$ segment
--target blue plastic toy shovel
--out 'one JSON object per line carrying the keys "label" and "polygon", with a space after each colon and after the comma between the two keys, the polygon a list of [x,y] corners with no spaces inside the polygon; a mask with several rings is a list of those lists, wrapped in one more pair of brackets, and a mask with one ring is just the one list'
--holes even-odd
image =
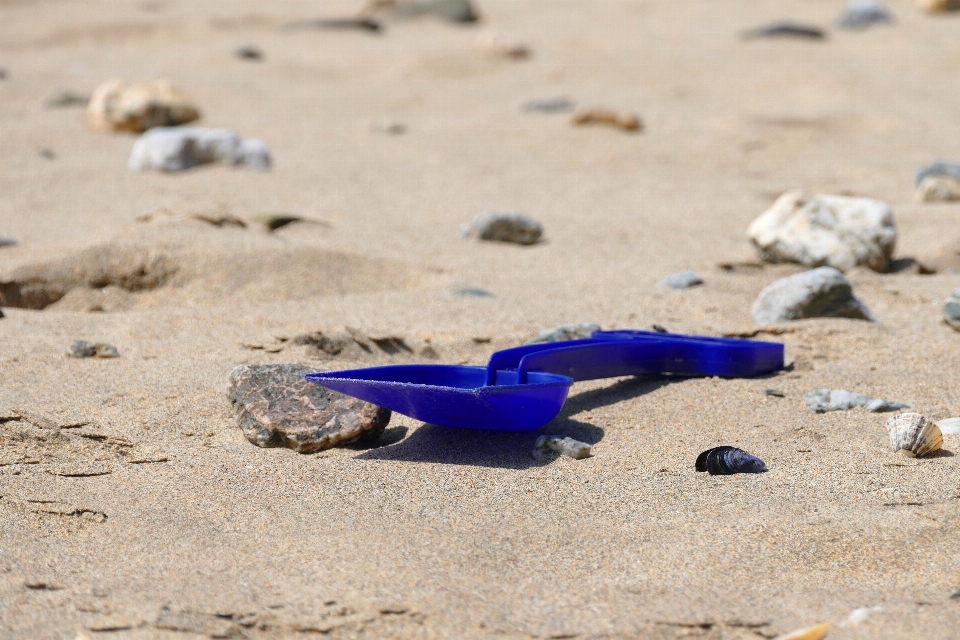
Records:
{"label": "blue plastic toy shovel", "polygon": [[486,366],[432,365],[397,365],[305,375],[307,379],[320,385],[428,423],[452,427],[517,432],[535,429],[547,423],[559,414],[573,382],[611,377],[649,375],[751,377],[775,372],[783,367],[783,345],[778,343],[657,333],[641,331],[596,331],[589,339],[530,345],[494,352]]}

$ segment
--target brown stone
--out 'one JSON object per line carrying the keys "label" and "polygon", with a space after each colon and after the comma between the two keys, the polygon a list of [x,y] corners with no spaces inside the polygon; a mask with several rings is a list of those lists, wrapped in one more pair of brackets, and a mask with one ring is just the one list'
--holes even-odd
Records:
{"label": "brown stone", "polygon": [[391,411],[319,386],[304,379],[302,375],[313,371],[298,364],[276,364],[272,365],[240,365],[230,373],[227,395],[233,406],[237,422],[249,442],[262,447],[288,447],[300,453],[310,453],[359,441],[375,441],[390,422]]}

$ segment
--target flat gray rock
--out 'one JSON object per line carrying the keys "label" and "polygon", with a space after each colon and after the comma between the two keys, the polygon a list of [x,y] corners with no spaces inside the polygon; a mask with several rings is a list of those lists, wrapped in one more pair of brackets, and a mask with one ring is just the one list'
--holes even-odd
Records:
{"label": "flat gray rock", "polygon": [[877,413],[897,411],[903,409],[910,408],[906,404],[870,397],[863,394],[840,390],[819,389],[805,394],[805,402],[812,410],[818,413],[849,410],[855,408],[863,408],[868,411]]}
{"label": "flat gray rock", "polygon": [[219,163],[231,166],[246,166],[260,170],[269,169],[271,162],[269,151],[262,141],[255,139],[242,139],[235,133],[226,129],[208,129],[196,127],[154,127],[143,134],[134,144],[128,164],[130,169],[139,171],[154,170],[173,172],[185,170],[202,164]]}
{"label": "flat gray rock", "polygon": [[778,280],[761,291],[751,310],[751,316],[759,326],[780,322],[807,318],[826,317],[838,317],[876,321],[876,319],[867,307],[853,295],[852,288],[841,272],[831,267],[821,267]]}
{"label": "flat gray rock", "polygon": [[476,238],[480,240],[530,245],[538,242],[543,234],[543,227],[540,222],[524,214],[509,212],[489,212],[476,216],[462,231],[462,238]]}
{"label": "flat gray rock", "polygon": [[276,364],[272,365],[240,365],[230,373],[227,395],[232,404],[236,420],[249,442],[261,447],[286,447],[301,453],[310,453],[359,441],[371,442],[377,439],[389,423],[391,411],[325,388],[305,380],[302,375],[313,371],[298,364]]}
{"label": "flat gray rock", "polygon": [[656,285],[657,288],[664,288],[680,290],[698,286],[704,283],[704,280],[693,271],[685,271],[672,274],[659,281]]}
{"label": "flat gray rock", "polygon": [[875,0],[851,0],[847,5],[838,23],[838,27],[843,29],[854,30],[864,29],[876,24],[887,24],[893,22],[893,16],[885,6]]}
{"label": "flat gray rock", "polygon": [[943,315],[944,321],[956,330],[960,331],[960,289],[956,289],[946,301],[944,306]]}
{"label": "flat gray rock", "polygon": [[360,14],[367,16],[381,13],[389,19],[399,20],[416,18],[426,16],[434,16],[446,21],[458,23],[468,23],[478,20],[478,16],[470,0],[368,0],[367,5]]}
{"label": "flat gray rock", "polygon": [[777,21],[745,31],[741,34],[743,38],[748,40],[766,38],[795,38],[821,40],[825,38],[826,36],[823,30],[816,26],[786,21]]}
{"label": "flat gray rock", "polygon": [[119,357],[119,352],[114,345],[103,343],[92,343],[81,340],[75,340],[67,350],[66,355],[77,358],[87,358],[91,357],[104,358],[112,358]]}

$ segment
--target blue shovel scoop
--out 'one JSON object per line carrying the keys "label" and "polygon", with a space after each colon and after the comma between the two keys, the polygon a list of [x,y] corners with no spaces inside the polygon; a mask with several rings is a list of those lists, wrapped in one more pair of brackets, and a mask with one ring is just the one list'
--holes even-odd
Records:
{"label": "blue shovel scoop", "polygon": [[306,379],[320,385],[428,423],[451,427],[517,432],[535,429],[549,422],[560,413],[573,382],[611,377],[649,375],[751,377],[775,372],[783,367],[784,345],[777,343],[623,330],[594,332],[589,339],[530,345],[494,352],[486,366],[432,365],[415,364],[386,366],[305,375]]}

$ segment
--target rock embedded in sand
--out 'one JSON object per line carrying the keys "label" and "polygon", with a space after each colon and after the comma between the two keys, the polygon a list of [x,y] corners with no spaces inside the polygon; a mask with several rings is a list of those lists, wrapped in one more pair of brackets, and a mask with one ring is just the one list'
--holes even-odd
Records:
{"label": "rock embedded in sand", "polygon": [[826,36],[823,30],[815,26],[785,21],[778,21],[742,32],[742,37],[746,39],[778,38],[787,37],[820,40],[824,39]]}
{"label": "rock embedded in sand", "polygon": [[530,57],[532,52],[529,46],[522,42],[497,34],[485,34],[477,39],[477,43],[481,50],[492,56],[501,57],[511,59],[524,59]]}
{"label": "rock embedded in sand", "polygon": [[129,169],[141,171],[152,169],[171,172],[184,170],[203,164],[218,162],[230,166],[246,166],[260,170],[269,169],[271,162],[269,151],[262,141],[255,139],[241,139],[235,132],[225,129],[214,129],[183,127],[156,127],[143,134],[134,145],[128,163]]}
{"label": "rock embedded in sand", "polygon": [[897,238],[892,212],[888,204],[870,198],[824,195],[809,197],[800,190],[794,190],[783,194],[769,209],[750,224],[747,234],[765,262],[790,262],[812,267],[829,266],[844,272],[860,264],[879,272],[887,271]]}
{"label": "rock embedded in sand", "polygon": [[642,131],[643,127],[643,123],[637,115],[629,112],[620,112],[604,109],[593,108],[577,110],[571,117],[570,121],[572,125],[577,126],[589,124],[605,124],[617,127],[626,131]]}
{"label": "rock embedded in sand", "polygon": [[301,453],[310,453],[359,441],[371,442],[377,439],[389,423],[391,411],[325,388],[305,380],[302,375],[313,371],[298,364],[275,364],[271,365],[240,365],[230,373],[227,395],[232,404],[237,422],[248,440],[259,447],[286,447]]}
{"label": "rock embedded in sand", "polygon": [[400,20],[428,16],[434,16],[450,22],[463,23],[468,23],[477,21],[479,17],[470,0],[369,0],[361,12],[361,16],[371,16],[381,14],[390,19]]}
{"label": "rock embedded in sand", "polygon": [[543,234],[543,227],[541,223],[527,215],[511,212],[489,212],[476,216],[468,225],[463,228],[461,235],[465,238],[476,238],[480,240],[530,245],[537,243]]}
{"label": "rock embedded in sand", "polygon": [[685,271],[669,275],[661,280],[656,285],[657,288],[664,288],[677,290],[681,290],[698,286],[703,284],[704,280],[693,271]]}
{"label": "rock embedded in sand", "polygon": [[943,318],[946,323],[956,330],[960,331],[960,289],[956,289],[946,301],[943,310]]}
{"label": "rock embedded in sand", "polygon": [[915,198],[918,202],[947,202],[960,200],[960,178],[956,178],[951,176],[935,175],[931,175],[924,178],[916,189]]}
{"label": "rock embedded in sand", "polygon": [[843,29],[864,29],[875,24],[884,24],[893,22],[893,16],[886,7],[876,0],[850,0],[844,10],[843,14],[838,22],[838,26]]}
{"label": "rock embedded in sand", "polygon": [[949,11],[960,10],[960,0],[917,0],[917,4],[925,11],[929,13],[937,13]]}
{"label": "rock embedded in sand", "polygon": [[532,453],[534,458],[541,461],[553,459],[559,455],[565,455],[574,459],[582,459],[590,456],[593,448],[588,444],[576,440],[572,438],[555,436],[542,435],[537,439]]}
{"label": "rock embedded in sand", "polygon": [[105,131],[124,131],[141,133],[155,127],[177,126],[196,120],[201,116],[199,110],[184,93],[173,87],[166,79],[144,84],[129,84],[121,80],[111,80],[102,84],[95,89],[88,105],[88,115],[91,126],[95,129]]}
{"label": "rock embedded in sand", "polygon": [[262,60],[263,56],[262,52],[254,46],[245,44],[246,45],[241,45],[235,48],[233,52],[236,57],[243,60],[258,61]]}
{"label": "rock embedded in sand", "polygon": [[831,267],[822,267],[784,278],[776,281],[762,290],[751,308],[751,316],[758,325],[808,318],[825,317],[838,317],[876,321],[876,319],[867,307],[853,295],[852,288],[842,273]]}
{"label": "rock embedded in sand", "polygon": [[66,355],[76,358],[87,358],[91,357],[106,358],[112,358],[119,357],[119,353],[115,346],[105,343],[91,343],[81,340],[75,340],[67,349]]}
{"label": "rock embedded in sand", "polygon": [[563,325],[553,329],[547,329],[542,331],[532,340],[526,344],[532,344],[565,341],[590,338],[594,331],[602,330],[598,323],[577,323],[571,324]]}
{"label": "rock embedded in sand", "polygon": [[44,102],[44,106],[48,108],[56,108],[79,107],[88,105],[90,100],[90,96],[66,90],[62,90],[49,98]]}
{"label": "rock embedded in sand", "polygon": [[867,411],[875,413],[891,412],[909,408],[906,404],[870,397],[863,394],[840,390],[818,389],[805,394],[804,401],[813,411],[820,413],[849,410],[855,408],[863,408]]}

